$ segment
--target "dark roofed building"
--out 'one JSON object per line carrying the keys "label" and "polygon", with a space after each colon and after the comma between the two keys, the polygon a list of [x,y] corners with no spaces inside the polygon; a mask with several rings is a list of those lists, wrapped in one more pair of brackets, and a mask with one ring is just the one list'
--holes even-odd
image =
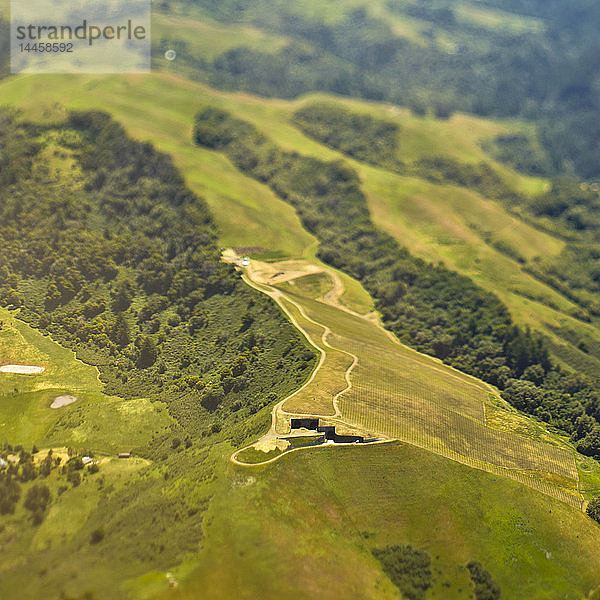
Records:
{"label": "dark roofed building", "polygon": [[336,426],[328,425],[319,426],[319,418],[291,418],[291,429],[297,429],[304,428],[309,430],[313,430],[324,434],[324,439],[333,441],[335,443],[360,443],[364,442],[364,437],[356,435],[340,435],[336,433]]}
{"label": "dark roofed building", "polygon": [[298,429],[303,428],[311,430],[318,430],[319,423],[319,419],[311,418],[291,418],[291,429]]}

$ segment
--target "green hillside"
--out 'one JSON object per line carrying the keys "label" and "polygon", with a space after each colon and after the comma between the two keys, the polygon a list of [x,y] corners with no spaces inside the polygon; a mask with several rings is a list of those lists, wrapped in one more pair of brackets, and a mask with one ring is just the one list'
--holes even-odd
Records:
{"label": "green hillside", "polygon": [[[202,539],[202,522],[211,497],[216,468],[210,453],[222,443],[240,444],[260,431],[271,404],[301,384],[313,370],[316,356],[273,304],[241,282],[232,268],[221,261],[212,218],[204,202],[188,190],[168,157],[147,144],[135,143],[105,112],[67,113],[51,124],[24,122],[9,110],[0,112],[0,136],[3,152],[0,162],[2,238],[0,334],[0,530],[0,595],[4,598],[124,597],[127,582],[155,570],[182,564]],[[32,375],[17,372],[22,367],[40,370]],[[37,564],[37,577],[30,577],[31,560]],[[70,572],[76,556],[78,573]]]}
{"label": "green hillside", "polygon": [[[49,119],[56,109],[51,106],[69,96],[69,105],[77,108],[102,107],[113,112],[133,135],[152,142],[172,156],[192,189],[206,198],[221,232],[220,242],[225,246],[262,247],[275,255],[298,256],[310,245],[312,238],[303,229],[293,211],[264,186],[242,176],[219,155],[193,146],[186,136],[196,110],[200,105],[213,102],[254,123],[284,147],[320,158],[334,158],[340,155],[309,139],[289,122],[298,104],[262,100],[246,96],[222,94],[192,83],[166,76],[118,78],[45,76],[47,91],[42,101],[32,95],[35,78],[14,78],[2,87],[3,98],[36,115],[45,113]],[[451,267],[462,271],[502,297],[520,323],[532,325],[553,339],[562,360],[573,358],[592,372],[598,360],[576,348],[580,340],[586,340],[592,349],[598,341],[598,334],[588,325],[567,316],[577,308],[552,289],[523,272],[519,264],[491,244],[504,241],[528,258],[559,253],[565,243],[559,238],[543,233],[510,215],[498,204],[471,193],[389,173],[360,163],[351,163],[360,171],[374,220],[418,256],[434,261],[441,260]],[[432,155],[434,151],[462,162],[490,161],[478,143],[510,129],[508,125],[459,116],[447,121],[417,118],[388,106],[343,101],[354,110],[371,111],[373,115],[391,118],[402,127],[401,154],[409,160]],[[518,190],[534,193],[545,189],[543,180],[528,178],[491,163]],[[446,198],[456,198],[450,211]],[[315,97],[308,97],[301,105],[314,101]],[[266,201],[269,207],[268,213],[261,209]]]}
{"label": "green hillside", "polygon": [[[297,107],[314,101],[314,96],[299,104],[219,93],[202,86],[164,75],[149,77],[47,77],[48,91],[40,112],[38,100],[29,93],[35,79],[30,77],[14,78],[4,84],[2,91],[5,98],[36,114],[56,119],[56,105],[66,89],[72,106],[79,107],[102,105],[124,121],[132,134],[151,141],[171,153],[192,189],[205,196],[219,226],[222,244],[248,248],[266,248],[269,256],[297,255],[307,248],[310,240],[291,209],[264,186],[243,176],[221,156],[189,144],[189,121],[198,106],[213,102],[252,122],[287,149],[294,149],[321,159],[338,158],[340,154],[308,138],[293,125],[292,116]],[[598,334],[594,326],[577,318],[579,307],[524,271],[521,262],[506,253],[517,247],[525,259],[560,251],[564,244],[562,239],[534,228],[510,213],[502,204],[461,188],[401,175],[350,160],[360,174],[374,221],[394,236],[414,254],[435,261],[442,260],[451,268],[461,271],[497,295],[506,303],[517,323],[532,326],[547,337],[557,359],[595,377],[597,363]],[[447,140],[448,157],[463,162],[486,162],[504,177],[507,185],[532,192],[543,190],[543,181],[518,175],[493,163],[479,145],[482,139],[510,129],[508,125],[458,116],[448,121],[419,118],[385,105],[363,104],[352,100],[344,105],[373,111],[373,117],[392,118],[408,135],[400,137],[400,146],[408,159],[430,156],[435,139]],[[127,97],[137,109],[132,110],[122,99]],[[448,198],[453,198],[452,211],[448,210]],[[267,200],[269,212],[260,209]],[[169,109],[158,108],[163,101]]]}
{"label": "green hillside", "polygon": [[295,452],[259,470],[233,469],[227,475],[229,483],[213,503],[206,546],[200,557],[200,564],[181,588],[182,598],[193,599],[200,595],[215,600],[223,597],[276,598],[285,595],[318,598],[400,598],[387,577],[382,574],[370,551],[396,544],[409,544],[428,553],[432,560],[433,584],[425,598],[471,598],[472,588],[464,565],[471,560],[479,560],[501,586],[502,598],[583,598],[598,585],[598,527],[589,523],[579,512],[506,479],[469,468],[408,445],[395,443],[368,447],[346,447]]}
{"label": "green hillside", "polygon": [[[18,75],[0,80],[0,365],[37,365],[45,371],[32,376],[0,371],[0,458],[0,557],[0,598],[25,600],[351,598],[430,600],[595,598],[600,592],[600,527],[581,510],[600,490],[600,309],[600,196],[596,190],[597,99],[593,92],[598,72],[595,5],[577,0],[568,16],[558,1],[393,0],[290,3],[286,0],[165,0],[154,5],[152,75]],[[298,447],[304,438],[317,442],[315,431],[292,432],[292,416],[315,416],[343,431],[378,439],[376,443]],[[5,14],[0,0],[0,62]],[[164,59],[166,49],[177,50],[176,61]]]}
{"label": "green hillside", "polygon": [[[487,289],[499,295],[519,321],[548,334],[557,357],[594,377],[598,357],[592,352],[572,351],[564,342],[589,350],[595,346],[596,327],[588,325],[595,310],[593,270],[593,250],[583,253],[577,243],[595,248],[594,230],[577,233],[573,228],[553,226],[526,210],[528,205],[545,205],[553,200],[544,179],[519,177],[490,160],[481,150],[482,143],[494,133],[471,118],[455,116],[447,122],[421,120],[419,132],[428,142],[417,146],[414,142],[415,120],[384,110],[365,112],[358,104],[344,103],[348,121],[366,115],[374,122],[396,127],[385,160],[377,151],[370,157],[342,140],[328,139],[328,132],[340,130],[340,111],[316,97],[296,111],[294,119],[304,131],[354,158],[353,164],[360,174],[375,222],[418,256],[431,261],[441,260],[452,269],[462,272]],[[368,131],[358,134],[355,130],[349,137],[355,145],[377,149]],[[587,271],[578,264],[583,262],[588,255]],[[566,194],[573,193],[574,185],[570,184]],[[466,139],[462,131],[469,131],[472,137]],[[565,242],[573,238],[573,249]]]}
{"label": "green hillside", "polygon": [[341,292],[336,284],[328,293],[314,295],[314,288],[303,281],[318,275],[333,277],[327,270],[307,275],[313,266],[299,261],[282,261],[268,264],[252,261],[244,270],[246,281],[274,298],[322,356],[320,364],[309,381],[274,409],[272,429],[254,445],[235,454],[233,458],[239,462],[258,464],[295,450],[294,443],[302,443],[305,437],[292,437],[297,433],[290,428],[290,418],[316,415],[348,432],[362,432],[367,439],[398,439],[473,467],[512,478],[575,507],[581,507],[581,493],[590,498],[594,491],[580,482],[576,464],[585,457],[574,456],[573,449],[563,437],[550,433],[542,423],[525,418],[500,400],[498,390],[401,344],[374,319],[350,313],[336,302],[335,294]]}

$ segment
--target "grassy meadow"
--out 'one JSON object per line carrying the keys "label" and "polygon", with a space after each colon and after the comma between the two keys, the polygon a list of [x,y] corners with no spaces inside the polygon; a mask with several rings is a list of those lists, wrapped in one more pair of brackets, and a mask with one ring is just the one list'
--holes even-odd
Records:
{"label": "grassy meadow", "polygon": [[[73,352],[62,347],[16,318],[15,313],[0,308],[0,320],[3,324],[0,334],[0,355],[3,363],[10,363],[45,366],[45,371],[39,375],[23,375],[0,373],[0,442],[30,447],[34,444],[41,448],[69,446],[78,449],[88,449],[99,453],[114,454],[145,445],[153,433],[169,426],[171,419],[163,406],[139,398],[128,403],[121,399],[103,395],[97,369],[76,359]],[[78,400],[72,404],[56,409],[49,408],[57,396],[74,395]]]}
{"label": "grassy meadow", "polygon": [[476,470],[410,445],[395,443],[363,447],[316,448],[292,453],[267,466],[249,469],[230,467],[225,481],[209,510],[206,540],[198,567],[181,586],[177,597],[190,600],[199,596],[212,600],[224,597],[265,598],[291,597],[346,598],[397,598],[401,597],[379,570],[370,549],[408,543],[431,554],[435,583],[426,598],[467,599],[472,591],[464,565],[471,559],[479,560],[500,584],[503,598],[582,598],[598,585],[598,528],[577,510],[508,479]]}

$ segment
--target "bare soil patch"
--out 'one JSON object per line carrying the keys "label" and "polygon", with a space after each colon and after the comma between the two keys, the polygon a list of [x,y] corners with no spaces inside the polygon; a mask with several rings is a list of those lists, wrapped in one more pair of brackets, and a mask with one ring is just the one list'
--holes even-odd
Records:
{"label": "bare soil patch", "polygon": [[50,408],[55,409],[61,408],[77,401],[78,397],[71,395],[62,395],[56,397],[50,406]]}
{"label": "bare soil patch", "polygon": [[36,374],[40,374],[45,371],[45,367],[36,366],[20,365],[4,365],[0,367],[0,372],[16,374],[23,374],[27,375]]}

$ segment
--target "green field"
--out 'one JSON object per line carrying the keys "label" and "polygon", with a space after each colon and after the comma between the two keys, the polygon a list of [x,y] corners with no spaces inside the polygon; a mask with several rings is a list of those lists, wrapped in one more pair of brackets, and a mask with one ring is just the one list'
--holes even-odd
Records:
{"label": "green field", "polygon": [[402,542],[428,551],[434,564],[435,584],[427,598],[467,599],[472,595],[464,565],[473,558],[482,562],[502,587],[502,598],[583,598],[599,583],[600,564],[597,549],[600,530],[577,510],[507,479],[473,469],[409,445],[397,443],[362,447],[318,448],[293,452],[270,465],[251,469],[230,468],[226,483],[211,504],[206,543],[197,569],[180,588],[181,597],[190,600],[199,596],[211,600],[225,597],[270,598],[293,597],[328,598],[399,598],[399,594],[380,571],[369,550]]}
{"label": "green field", "polygon": [[289,311],[315,344],[325,353],[325,360],[311,383],[289,399],[284,406],[284,410],[293,413],[319,414],[325,416],[330,416],[335,413],[333,401],[337,394],[346,388],[347,384],[343,374],[352,364],[353,358],[346,353],[331,346],[324,328],[309,321],[298,309],[296,305],[283,300],[284,307]]}
{"label": "green field", "polygon": [[287,284],[282,284],[282,288],[290,291],[297,290],[301,295],[316,299],[320,298],[333,288],[333,283],[330,277],[325,273],[317,273],[315,274],[311,274],[298,278]]}
{"label": "green field", "polygon": [[[579,511],[510,480],[459,464],[410,444],[303,449],[268,466],[242,470],[226,466],[231,447],[217,443],[210,451],[197,449],[191,455],[175,454],[166,465],[153,465],[139,459],[132,462],[101,458],[112,450],[99,440],[83,439],[81,444],[93,443],[101,460],[100,473],[86,476],[80,486],[61,493],[40,528],[29,527],[22,507],[3,523],[0,540],[4,547],[0,588],[7,597],[39,598],[41,586],[76,597],[88,589],[107,597],[169,597],[167,571],[178,581],[178,598],[223,597],[273,598],[301,593],[303,597],[398,598],[398,594],[369,551],[393,543],[409,543],[430,553],[434,567],[434,586],[428,597],[467,598],[470,589],[464,565],[473,558],[481,561],[501,585],[505,598],[516,597],[525,590],[529,598],[546,598],[545,589],[567,598],[579,598],[598,584],[597,527]],[[163,568],[148,572],[145,553],[135,549],[159,547],[148,539],[147,514],[155,509],[155,495],[163,484],[165,471],[181,474],[160,491],[177,505],[209,507],[200,530],[192,536],[203,542],[190,548],[184,563],[159,562]],[[340,333],[327,339],[335,346],[353,332],[365,344],[390,348],[393,344],[405,361],[414,362],[434,388],[437,373],[445,372],[450,384],[443,402],[461,401],[466,412],[476,399],[486,398],[487,387],[426,357],[392,343],[384,332],[349,314],[329,306],[327,310]],[[14,340],[17,331],[31,343],[10,344],[14,361],[62,364],[64,375],[79,368],[89,371],[88,389],[98,385],[94,369],[77,362],[72,355],[13,319],[13,313],[2,312],[6,337]],[[139,421],[139,402],[116,401],[120,418],[130,412],[136,424],[124,422],[130,433],[137,426],[148,436],[164,417],[160,412],[149,422]],[[116,432],[120,426],[109,409],[111,400],[107,398],[101,412],[86,413],[91,428]],[[167,517],[161,544],[189,543],[190,529],[175,529]],[[37,393],[37,422],[44,422],[44,414],[52,414],[45,391]],[[25,555],[37,564],[38,579],[24,576],[32,567],[15,565]],[[107,536],[98,546],[89,545],[90,533],[101,525]],[[20,426],[37,444],[43,435],[23,418]],[[21,379],[23,386],[40,386],[45,375]],[[586,459],[583,466],[591,483],[594,479],[595,463]],[[55,497],[61,483],[55,474],[46,480]],[[67,445],[74,441],[66,431],[53,443]],[[4,406],[3,415],[19,423],[19,417]],[[313,303],[296,295],[309,315]],[[64,557],[77,557],[77,571]],[[52,385],[60,384],[63,376],[56,375]],[[6,438],[13,442],[18,436],[16,432]]]}

